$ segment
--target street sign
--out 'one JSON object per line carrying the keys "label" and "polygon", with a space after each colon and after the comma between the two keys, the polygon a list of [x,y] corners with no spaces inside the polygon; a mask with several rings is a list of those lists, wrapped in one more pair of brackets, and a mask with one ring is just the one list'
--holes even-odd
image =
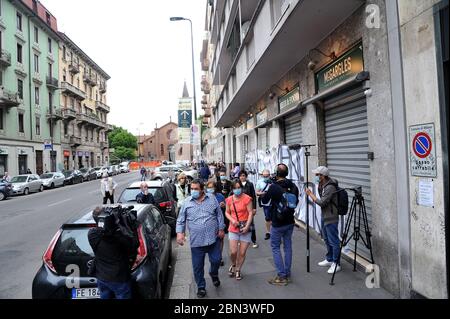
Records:
{"label": "street sign", "polygon": [[291,91],[283,96],[279,98],[279,109],[280,113],[286,110],[298,105],[300,102],[300,90],[299,86],[297,86]]}
{"label": "street sign", "polygon": [[179,110],[178,113],[178,127],[181,128],[190,128],[190,127],[192,124],[192,110]]}
{"label": "street sign", "polygon": [[50,140],[45,140],[44,143],[44,150],[53,150],[53,146]]}
{"label": "street sign", "polygon": [[434,124],[426,124],[422,125],[410,126],[410,167],[412,176],[423,177],[428,177],[437,178],[437,166],[435,144],[435,129]]}

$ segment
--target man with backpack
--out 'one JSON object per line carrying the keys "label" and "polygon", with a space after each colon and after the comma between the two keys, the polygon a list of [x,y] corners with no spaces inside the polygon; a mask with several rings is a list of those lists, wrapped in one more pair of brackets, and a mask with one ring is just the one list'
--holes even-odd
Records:
{"label": "man with backpack", "polygon": [[[298,204],[299,191],[297,187],[291,180],[287,179],[289,175],[289,168],[284,164],[278,164],[276,171],[276,179],[261,198],[262,205],[270,207],[270,220],[272,224],[270,237],[273,256],[277,274],[274,278],[268,281],[271,285],[286,286],[291,280],[292,250],[292,238],[295,224],[294,217],[295,209]],[[281,251],[281,245],[282,241],[284,248],[284,261]]]}
{"label": "man with backpack", "polygon": [[[332,274],[341,271],[339,256],[340,256],[340,243],[338,227],[339,221],[339,215],[345,215],[346,211],[348,208],[348,198],[347,200],[347,208],[344,203],[345,197],[342,201],[338,201],[338,192],[341,194],[346,195],[345,191],[339,189],[337,181],[329,177],[329,168],[321,166],[312,171],[315,175],[315,183],[319,185],[319,194],[321,198],[319,200],[308,187],[305,192],[312,200],[316,204],[322,208],[322,230],[323,236],[327,249],[326,259],[318,264],[321,267],[330,267],[327,273]],[[344,204],[345,213],[341,212],[342,208],[338,208]]]}

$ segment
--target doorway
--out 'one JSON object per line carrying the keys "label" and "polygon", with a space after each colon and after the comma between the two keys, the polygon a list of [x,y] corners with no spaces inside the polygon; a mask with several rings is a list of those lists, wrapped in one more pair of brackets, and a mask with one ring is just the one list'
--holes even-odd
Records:
{"label": "doorway", "polygon": [[41,175],[43,174],[43,151],[35,151],[36,155],[36,174],[40,176]]}

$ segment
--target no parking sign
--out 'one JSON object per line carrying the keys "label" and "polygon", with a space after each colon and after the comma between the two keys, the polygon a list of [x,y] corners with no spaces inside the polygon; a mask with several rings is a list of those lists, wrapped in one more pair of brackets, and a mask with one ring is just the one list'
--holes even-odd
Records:
{"label": "no parking sign", "polygon": [[425,125],[410,126],[410,167],[412,176],[437,178],[437,172],[435,144],[435,129],[434,124],[423,124]]}

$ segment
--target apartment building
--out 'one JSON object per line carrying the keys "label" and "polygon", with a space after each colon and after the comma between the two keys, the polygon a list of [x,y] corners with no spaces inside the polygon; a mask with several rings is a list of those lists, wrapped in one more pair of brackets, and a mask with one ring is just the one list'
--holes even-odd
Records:
{"label": "apartment building", "polygon": [[60,94],[62,123],[61,128],[61,136],[64,168],[69,169],[107,165],[109,161],[109,151],[108,132],[112,131],[112,126],[108,124],[108,115],[110,111],[107,101],[107,82],[111,77],[102,69],[64,33],[59,33],[61,40],[59,47],[59,75],[61,82],[61,90]]}
{"label": "apartment building", "polygon": [[0,0],[0,154],[0,177],[7,171],[11,175],[24,174],[29,168],[32,172],[40,174],[46,171],[55,171],[62,166],[59,160],[61,153],[61,145],[59,107],[59,95],[55,93],[58,86],[58,71],[59,66],[57,20],[40,2],[31,0],[12,1],[8,0]]}
{"label": "apartment building", "polygon": [[[245,155],[256,150],[269,150],[280,145],[312,144],[310,166],[326,165],[343,188],[361,186],[366,203],[375,261],[380,271],[381,286],[399,297],[448,298],[449,270],[448,213],[448,71],[444,71],[448,60],[448,1],[320,0],[211,0],[206,2],[207,13],[205,23],[208,41],[204,46],[201,58],[208,61],[204,64],[205,106],[211,109],[211,126],[218,129],[208,142],[213,145],[206,151],[213,160],[222,160],[229,165],[245,161]],[[358,256],[362,266],[370,258],[368,250],[360,246]],[[432,203],[422,200],[431,193]],[[430,144],[434,146],[435,154],[431,154]]]}

